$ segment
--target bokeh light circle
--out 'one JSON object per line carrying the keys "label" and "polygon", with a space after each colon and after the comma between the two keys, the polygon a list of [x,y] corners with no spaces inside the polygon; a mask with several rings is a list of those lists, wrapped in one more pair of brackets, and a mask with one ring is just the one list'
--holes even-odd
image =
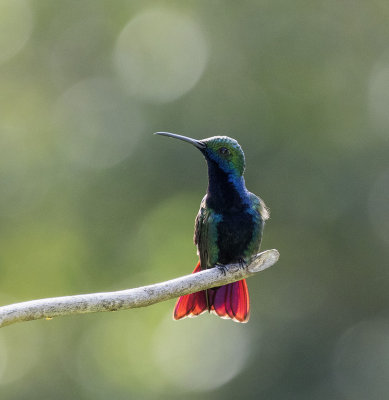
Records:
{"label": "bokeh light circle", "polygon": [[211,315],[202,315],[195,320],[187,319],[177,322],[172,321],[171,317],[165,319],[155,331],[154,351],[155,361],[161,373],[173,385],[184,391],[206,391],[213,390],[225,384],[238,375],[245,366],[250,350],[250,339],[247,326],[238,324],[231,321],[223,320]]}
{"label": "bokeh light circle", "polygon": [[30,7],[28,2],[24,0],[0,0],[0,64],[4,63],[20,51],[24,46],[31,35],[33,23],[33,19]]}
{"label": "bokeh light circle", "polygon": [[67,90],[58,100],[55,113],[59,136],[58,146],[68,160],[76,165],[93,168],[105,168],[113,166],[123,160],[132,152],[143,127],[143,121],[139,108],[125,101],[119,88],[111,80],[103,78],[90,78],[79,82]]}
{"label": "bokeh light circle", "polygon": [[355,400],[381,400],[386,398],[389,391],[389,321],[381,320],[367,320],[359,323],[350,328],[342,335],[337,344],[334,357],[334,376],[335,382],[339,390],[344,394],[345,398],[349,398]]}
{"label": "bokeh light circle", "polygon": [[163,103],[177,99],[194,87],[202,75],[208,60],[207,44],[202,31],[197,23],[189,17],[172,11],[152,9],[135,16],[125,27],[118,37],[114,57],[114,65],[118,74],[131,94],[147,102]]}

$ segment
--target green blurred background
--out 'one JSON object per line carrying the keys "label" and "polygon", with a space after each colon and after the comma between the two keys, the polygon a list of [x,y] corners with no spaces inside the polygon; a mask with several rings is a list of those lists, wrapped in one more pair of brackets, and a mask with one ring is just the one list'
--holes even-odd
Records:
{"label": "green blurred background", "polygon": [[194,219],[206,187],[206,167],[201,155],[190,145],[151,135],[159,129],[199,138],[225,134],[236,138],[245,150],[247,163],[246,182],[249,189],[263,198],[273,213],[266,227],[262,249],[278,248],[282,257],[277,265],[248,281],[252,305],[251,320],[246,326],[204,315],[194,320],[171,321],[173,301],[126,312],[68,317],[18,324],[0,330],[0,399],[229,399],[380,400],[389,397],[389,267],[389,4],[386,0],[362,1],[107,1],[0,0],[0,304],[52,296],[115,290],[144,285],[192,272],[198,258],[192,240]]}

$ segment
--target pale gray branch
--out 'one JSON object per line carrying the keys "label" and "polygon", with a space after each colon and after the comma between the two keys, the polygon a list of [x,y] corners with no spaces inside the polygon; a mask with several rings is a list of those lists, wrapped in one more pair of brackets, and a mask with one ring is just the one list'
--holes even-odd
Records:
{"label": "pale gray branch", "polygon": [[271,266],[277,262],[279,257],[279,252],[275,249],[262,252],[253,257],[251,263],[244,267],[234,264],[227,265],[224,271],[218,267],[202,271],[198,273],[151,285],[137,288],[119,291],[41,299],[8,305],[0,308],[0,327],[18,322],[76,314],[109,311],[114,311],[147,306],[183,295],[230,283],[253,275]]}

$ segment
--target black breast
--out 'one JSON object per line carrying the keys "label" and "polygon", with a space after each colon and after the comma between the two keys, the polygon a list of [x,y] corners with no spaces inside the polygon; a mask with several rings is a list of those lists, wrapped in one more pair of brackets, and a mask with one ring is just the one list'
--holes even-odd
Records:
{"label": "black breast", "polygon": [[217,243],[219,251],[218,263],[225,264],[239,261],[242,258],[245,251],[248,247],[253,237],[254,225],[253,216],[244,210],[237,212],[223,212],[223,220],[218,225],[217,229],[218,235],[218,239]]}

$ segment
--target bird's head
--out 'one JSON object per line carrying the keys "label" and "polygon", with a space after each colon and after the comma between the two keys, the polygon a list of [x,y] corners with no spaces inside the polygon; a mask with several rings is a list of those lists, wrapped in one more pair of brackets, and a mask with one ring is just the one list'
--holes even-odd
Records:
{"label": "bird's head", "polygon": [[215,162],[225,173],[242,176],[245,169],[245,157],[242,149],[235,139],[225,136],[216,136],[200,140],[198,140],[187,137],[166,132],[155,132],[159,135],[167,136],[185,141],[190,143],[200,150],[203,154],[207,161]]}

